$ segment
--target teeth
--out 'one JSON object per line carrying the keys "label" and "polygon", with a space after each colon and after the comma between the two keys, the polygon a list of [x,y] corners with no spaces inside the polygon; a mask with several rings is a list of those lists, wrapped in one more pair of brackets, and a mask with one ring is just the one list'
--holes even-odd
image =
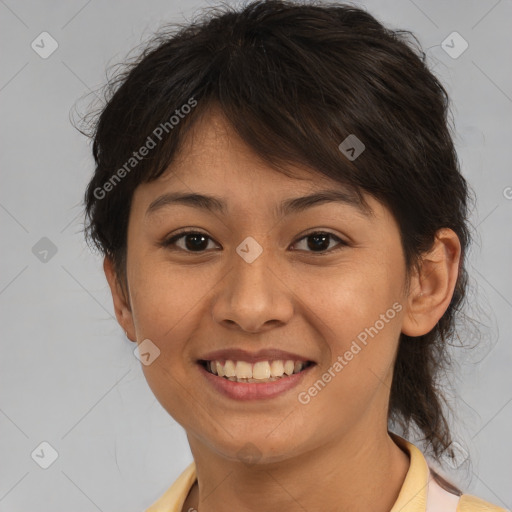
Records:
{"label": "teeth", "polygon": [[252,371],[252,377],[259,380],[266,379],[271,377],[271,372],[270,365],[268,361],[261,361],[254,364]]}
{"label": "teeth", "polygon": [[294,361],[290,360],[287,360],[284,364],[284,373],[288,374],[286,375],[291,375],[294,371]]}
{"label": "teeth", "polygon": [[221,363],[218,361],[215,362],[216,368],[216,373],[221,377],[225,375],[224,370]]}
{"label": "teeth", "polygon": [[225,363],[224,368],[224,372],[226,377],[230,378],[231,377],[235,377],[235,365],[233,361],[229,360],[228,359]]}
{"label": "teeth", "polygon": [[284,371],[284,366],[283,361],[279,360],[274,360],[270,365],[270,372],[273,377],[280,377],[283,375]]}
{"label": "teeth", "polygon": [[284,376],[288,376],[303,370],[307,363],[300,361],[287,360],[259,361],[253,364],[245,361],[239,361],[227,360],[224,362],[217,360],[215,361],[207,361],[206,366],[207,370],[214,374],[232,381],[249,382],[267,382],[274,381]]}
{"label": "teeth", "polygon": [[252,378],[253,376],[252,366],[250,363],[243,361],[237,361],[235,369],[235,376],[238,378]]}

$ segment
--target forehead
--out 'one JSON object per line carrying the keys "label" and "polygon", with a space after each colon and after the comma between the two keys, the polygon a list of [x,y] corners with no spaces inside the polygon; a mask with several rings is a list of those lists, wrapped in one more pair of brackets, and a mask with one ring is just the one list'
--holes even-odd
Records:
{"label": "forehead", "polygon": [[212,105],[203,111],[185,135],[169,169],[162,178],[171,180],[183,170],[191,171],[193,166],[193,174],[204,181],[210,178],[216,182],[224,169],[226,173],[226,181],[224,185],[229,185],[229,178],[234,177],[227,171],[240,171],[240,178],[244,177],[248,180],[260,180],[266,183],[296,183],[303,182],[303,188],[308,189],[313,183],[336,184],[314,169],[301,165],[288,162],[283,165],[283,172],[278,172],[276,168],[255,151],[240,137],[222,111],[218,105]]}
{"label": "forehead", "polygon": [[[253,182],[258,181],[277,184],[283,180],[286,176],[277,172],[241,139],[220,110],[216,107],[212,107],[201,116],[186,134],[174,159],[165,174],[161,176],[162,181],[174,181],[178,179],[187,177],[204,182],[211,181],[213,185],[219,182],[219,178],[224,178],[222,184],[228,187],[235,181],[239,182],[243,179]],[[288,166],[293,175],[294,182],[303,180],[306,186],[312,181],[314,173],[298,166]]]}
{"label": "forehead", "polygon": [[241,139],[218,108],[213,108],[203,114],[188,132],[169,168],[156,180],[138,187],[136,194],[145,207],[144,216],[151,216],[171,205],[189,206],[226,215],[232,210],[250,210],[251,206],[273,212],[277,217],[304,210],[310,206],[336,202],[352,207],[355,213],[362,216],[372,216],[375,202],[368,194],[362,194],[367,204],[362,203],[355,191],[344,185],[323,175],[318,171],[295,164],[286,164],[286,173],[280,172],[265,161]]}

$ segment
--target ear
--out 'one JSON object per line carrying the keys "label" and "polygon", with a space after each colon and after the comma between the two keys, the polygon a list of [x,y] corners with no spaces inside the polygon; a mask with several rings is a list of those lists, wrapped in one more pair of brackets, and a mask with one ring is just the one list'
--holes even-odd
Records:
{"label": "ear", "polygon": [[459,239],[455,232],[448,228],[442,228],[436,234],[434,245],[422,258],[420,265],[420,270],[415,272],[411,279],[405,314],[403,315],[402,333],[414,337],[426,334],[432,330],[448,308],[452,298],[459,271],[459,264],[461,256],[461,247]]}
{"label": "ear", "polygon": [[115,313],[118,322],[125,332],[129,340],[135,342],[136,340],[133,318],[129,301],[126,297],[117,277],[112,260],[108,257],[105,257],[103,265],[104,271],[112,294]]}

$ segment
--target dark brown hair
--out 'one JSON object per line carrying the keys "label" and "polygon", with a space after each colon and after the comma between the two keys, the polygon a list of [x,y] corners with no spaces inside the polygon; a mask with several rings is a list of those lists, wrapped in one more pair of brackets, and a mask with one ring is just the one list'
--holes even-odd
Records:
{"label": "dark brown hair", "polygon": [[[438,388],[439,373],[448,363],[447,345],[455,333],[455,320],[465,298],[467,278],[464,262],[470,238],[467,220],[470,189],[460,171],[450,131],[449,102],[446,91],[428,67],[420,45],[409,31],[387,29],[365,10],[350,5],[301,3],[274,0],[253,2],[239,8],[223,5],[184,25],[174,25],[160,30],[131,62],[127,61],[105,87],[106,103],[95,116],[91,135],[96,169],[85,194],[86,238],[113,260],[121,284],[125,283],[127,226],[133,192],[138,185],[156,179],[169,167],[189,129],[213,106],[219,107],[240,137],[277,171],[286,173],[286,164],[300,165],[336,181],[354,191],[364,205],[363,192],[368,193],[388,207],[399,224],[408,273],[417,265],[423,252],[431,248],[437,230],[450,227],[459,237],[462,253],[458,279],[450,305],[431,333],[415,338],[401,334],[394,372],[389,409],[389,421],[418,429],[437,460],[452,443],[444,406],[446,402]],[[352,161],[338,147],[351,133],[364,143],[366,149]],[[157,145],[143,156],[138,149],[149,145],[149,138]]]}

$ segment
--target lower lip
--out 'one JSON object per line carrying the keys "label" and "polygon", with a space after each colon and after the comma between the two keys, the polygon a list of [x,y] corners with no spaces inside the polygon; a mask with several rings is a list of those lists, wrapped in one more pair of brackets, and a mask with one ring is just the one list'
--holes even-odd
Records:
{"label": "lower lip", "polygon": [[303,379],[306,374],[313,368],[314,364],[310,365],[299,373],[284,377],[272,382],[252,383],[246,383],[231,381],[223,377],[220,377],[209,372],[200,364],[198,363],[199,368],[210,384],[219,392],[230,398],[238,400],[252,400],[273,398],[286,392],[297,386]]}

